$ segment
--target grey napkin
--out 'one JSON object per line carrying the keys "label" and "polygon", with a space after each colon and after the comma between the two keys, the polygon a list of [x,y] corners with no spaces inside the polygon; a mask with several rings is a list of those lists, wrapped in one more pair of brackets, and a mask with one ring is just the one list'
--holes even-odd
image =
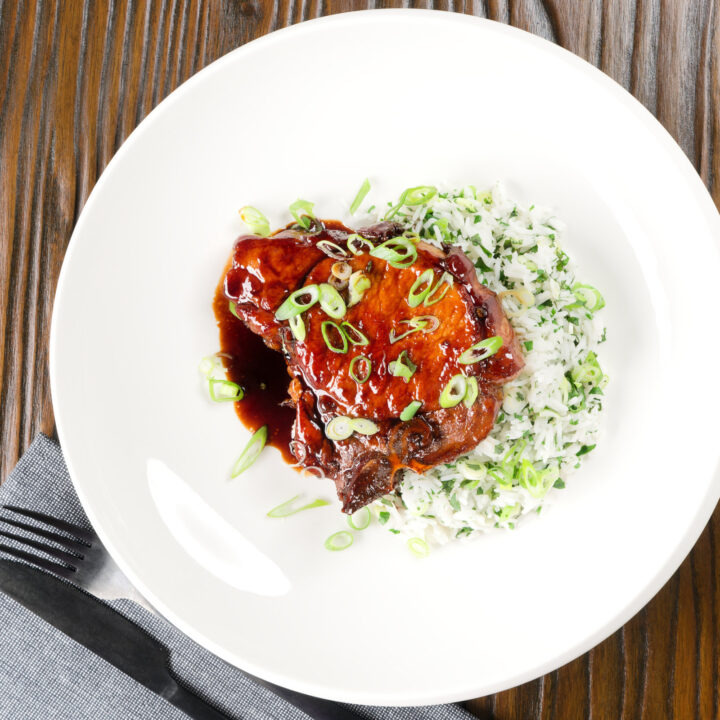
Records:
{"label": "grey napkin", "polygon": [[[188,720],[184,714],[16,603],[0,592],[0,720]],[[171,666],[184,683],[234,718],[253,720],[308,720],[306,715],[192,641],[169,623],[127,600],[110,603],[114,608],[140,625],[171,649]],[[0,505],[7,504],[42,511],[87,527],[89,523],[75,493],[59,447],[47,437],[39,435],[0,489]],[[360,718],[384,720],[471,720],[471,715],[458,706],[399,708],[349,706]]]}

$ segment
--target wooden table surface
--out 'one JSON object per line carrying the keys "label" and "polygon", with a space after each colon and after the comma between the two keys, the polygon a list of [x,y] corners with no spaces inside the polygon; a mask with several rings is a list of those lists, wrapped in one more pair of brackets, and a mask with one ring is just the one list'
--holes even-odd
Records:
{"label": "wooden table surface", "polygon": [[[48,376],[48,337],[54,291],[66,247],[79,214],[97,178],[126,137],[159,101],[199,69],[231,50],[270,31],[325,14],[376,7],[426,7],[473,14],[511,24],[548,38],[595,64],[630,91],[659,119],[688,155],[720,207],[720,0],[442,0],[428,3],[345,0],[163,0],[159,2],[82,0],[0,0],[0,378],[0,479],[4,479],[38,431],[55,432]],[[717,510],[694,549],[666,586],[636,617],[592,651],[547,676],[514,689],[466,703],[476,716],[496,720],[719,718],[720,596],[716,567],[720,561],[720,514]]]}

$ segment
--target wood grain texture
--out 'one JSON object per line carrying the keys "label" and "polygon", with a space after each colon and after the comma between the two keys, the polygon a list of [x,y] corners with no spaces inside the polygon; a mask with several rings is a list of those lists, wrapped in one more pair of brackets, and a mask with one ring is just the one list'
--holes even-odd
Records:
{"label": "wood grain texture", "polygon": [[[517,26],[558,43],[601,68],[652,111],[684,149],[720,207],[720,0],[440,0],[436,2],[369,0],[124,0],[0,0],[0,382],[0,480],[5,478],[37,431],[54,432],[48,375],[48,340],[54,290],[71,231],[97,178],[127,136],[158,102],[195,72],[232,49],[270,31],[325,14],[376,7],[427,7],[473,14]],[[624,627],[592,651],[547,676],[515,689],[466,703],[478,717],[497,720],[601,720],[719,718],[720,590],[717,573],[720,514],[717,510],[691,554],[656,598]]]}

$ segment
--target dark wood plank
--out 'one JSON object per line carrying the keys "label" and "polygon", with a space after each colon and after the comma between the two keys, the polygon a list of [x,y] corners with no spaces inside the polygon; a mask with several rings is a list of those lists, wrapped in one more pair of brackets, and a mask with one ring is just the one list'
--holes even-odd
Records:
{"label": "dark wood plank", "polygon": [[[194,73],[233,48],[273,30],[321,15],[375,7],[429,7],[477,15],[517,26],[556,42],[601,68],[657,115],[697,168],[719,207],[720,195],[720,0],[320,0],[0,0],[0,479],[4,479],[37,431],[54,432],[47,363],[49,328],[55,284],[72,229],[96,179],[127,136],[158,102]],[[466,703],[478,717],[499,720],[718,718],[720,710],[718,686],[720,588],[717,575],[720,510],[716,512],[690,556],[658,596],[625,627],[584,656],[545,677],[505,692]]]}

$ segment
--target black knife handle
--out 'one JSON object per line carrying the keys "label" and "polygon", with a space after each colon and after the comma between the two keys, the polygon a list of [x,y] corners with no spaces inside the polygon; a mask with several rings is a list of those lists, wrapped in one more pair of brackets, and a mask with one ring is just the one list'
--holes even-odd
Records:
{"label": "black knife handle", "polygon": [[217,710],[207,702],[184,687],[176,682],[173,687],[168,687],[166,692],[161,693],[165,700],[188,715],[193,720],[230,720],[228,716]]}

